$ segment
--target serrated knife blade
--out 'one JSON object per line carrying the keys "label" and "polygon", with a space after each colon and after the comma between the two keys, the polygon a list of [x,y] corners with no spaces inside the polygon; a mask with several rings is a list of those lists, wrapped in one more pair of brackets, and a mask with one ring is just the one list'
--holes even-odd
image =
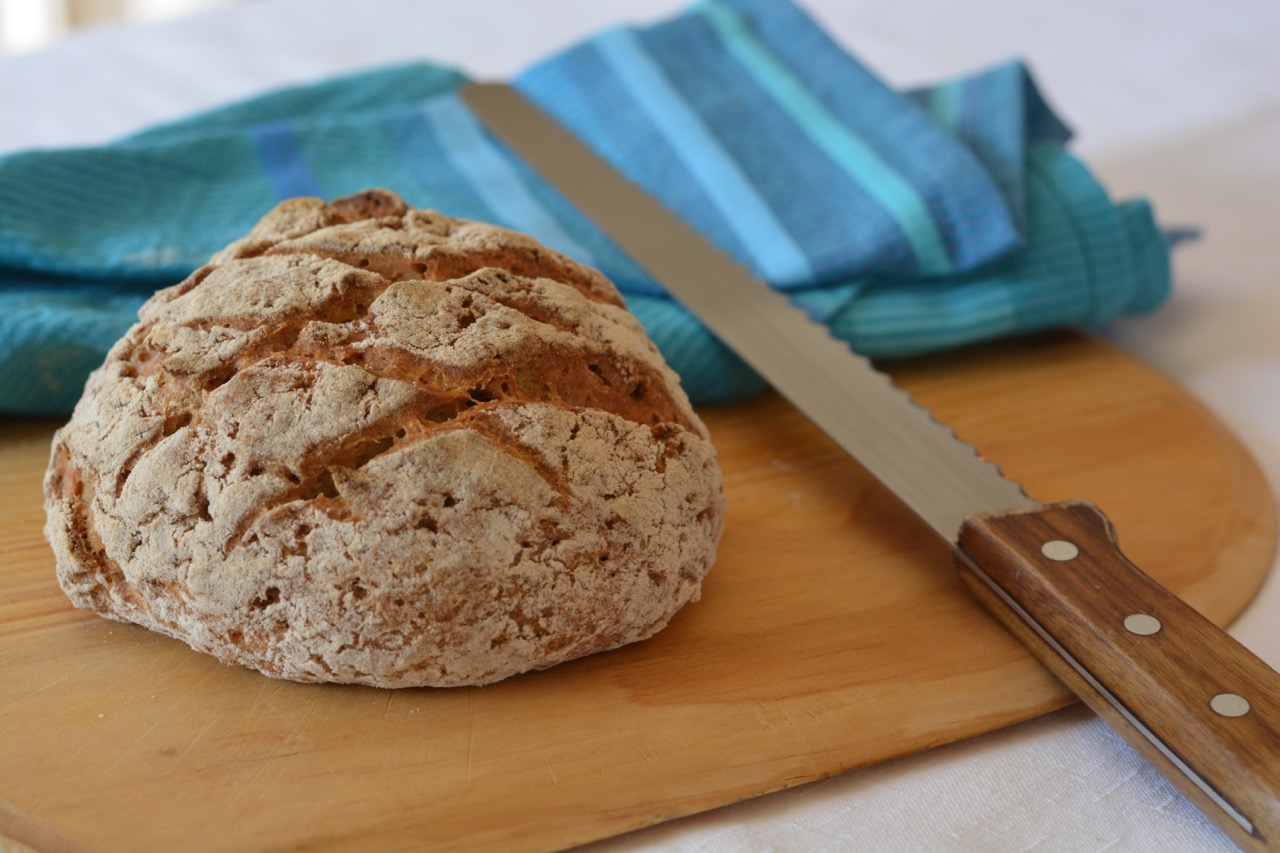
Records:
{"label": "serrated knife blade", "polygon": [[629,180],[549,116],[505,83],[465,85],[461,97],[485,126],[589,218],[784,396],[895,494],[953,548],[960,575],[974,596],[1045,664],[1246,851],[1280,850],[1280,675],[1123,557],[1108,519],[1089,502],[1038,503],[864,359]]}

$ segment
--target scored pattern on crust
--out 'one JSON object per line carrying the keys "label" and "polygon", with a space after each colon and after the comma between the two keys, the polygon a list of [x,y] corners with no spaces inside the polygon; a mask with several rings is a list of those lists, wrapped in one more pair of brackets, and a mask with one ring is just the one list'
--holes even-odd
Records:
{"label": "scored pattern on crust", "polygon": [[713,449],[676,379],[608,279],[519,234],[412,208],[390,192],[373,191],[329,204],[311,198],[288,201],[182,283],[155,295],[91,381],[69,424],[56,437],[46,488],[51,539],[62,585],[76,605],[183,638],[194,647],[279,677],[388,686],[478,684],[648,637],[697,594],[721,533],[723,494]]}

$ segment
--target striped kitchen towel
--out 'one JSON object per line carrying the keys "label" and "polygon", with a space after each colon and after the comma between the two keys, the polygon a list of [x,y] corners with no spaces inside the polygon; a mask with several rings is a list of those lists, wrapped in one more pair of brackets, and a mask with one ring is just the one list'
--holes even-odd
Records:
{"label": "striped kitchen towel", "polygon": [[[839,46],[796,6],[776,0],[707,0],[656,26],[613,28],[527,69],[514,84],[706,236],[791,297],[855,348],[871,356],[905,356],[1051,326],[1096,324],[1159,306],[1170,288],[1169,248],[1144,201],[1114,203],[1085,166],[1065,149],[1069,132],[1045,104],[1024,66],[1014,61],[919,91],[895,92]],[[375,186],[393,189],[414,205],[513,227],[598,268],[616,282],[696,402],[731,401],[759,391],[763,383],[582,215],[483,130],[455,93],[466,77],[451,69],[415,64],[380,69],[271,93],[93,148],[22,152],[0,158],[0,412],[60,414],[71,410],[87,377],[154,289],[178,281],[284,198],[303,194],[331,198]]]}

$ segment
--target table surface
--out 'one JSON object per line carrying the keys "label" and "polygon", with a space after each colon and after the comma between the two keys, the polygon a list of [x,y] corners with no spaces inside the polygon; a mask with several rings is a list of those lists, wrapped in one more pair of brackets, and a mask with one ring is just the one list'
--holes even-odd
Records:
{"label": "table surface", "polygon": [[[1218,4],[1100,0],[1027,4],[1013,0],[861,2],[806,0],[804,5],[851,51],[896,86],[923,83],[1013,57],[1026,59],[1048,97],[1077,133],[1074,146],[1116,196],[1147,195],[1164,225],[1199,227],[1204,239],[1177,251],[1173,299],[1153,316],[1125,320],[1096,331],[1165,372],[1210,406],[1251,451],[1274,489],[1280,484],[1280,269],[1280,88],[1280,6],[1259,0]],[[180,21],[148,26],[111,26],[85,32],[42,52],[0,60],[0,152],[45,145],[89,144],[274,86],[405,59],[426,59],[459,67],[475,77],[506,77],[541,56],[614,22],[655,20],[685,5],[675,0],[542,0],[538,4],[476,0],[366,0],[358,5],[340,0],[259,0]],[[1231,844],[1102,724],[1077,706],[1000,732],[598,843],[592,850],[875,850],[1232,851]],[[1232,634],[1273,666],[1280,666],[1280,572],[1274,572],[1256,600],[1230,628]]]}

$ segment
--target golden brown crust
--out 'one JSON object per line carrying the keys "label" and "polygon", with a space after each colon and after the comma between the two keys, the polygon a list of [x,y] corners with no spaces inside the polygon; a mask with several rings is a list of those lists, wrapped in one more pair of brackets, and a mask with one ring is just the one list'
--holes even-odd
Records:
{"label": "golden brown crust", "polygon": [[675,378],[607,279],[520,234],[411,208],[391,192],[373,191],[329,204],[311,198],[288,201],[185,281],[156,295],[89,382],[72,419],[56,436],[46,485],[47,527],[63,588],[76,605],[170,634],[220,658],[283,678],[399,686],[481,684],[645,638],[663,627],[683,604],[696,598],[720,537],[724,496],[713,448]]}

